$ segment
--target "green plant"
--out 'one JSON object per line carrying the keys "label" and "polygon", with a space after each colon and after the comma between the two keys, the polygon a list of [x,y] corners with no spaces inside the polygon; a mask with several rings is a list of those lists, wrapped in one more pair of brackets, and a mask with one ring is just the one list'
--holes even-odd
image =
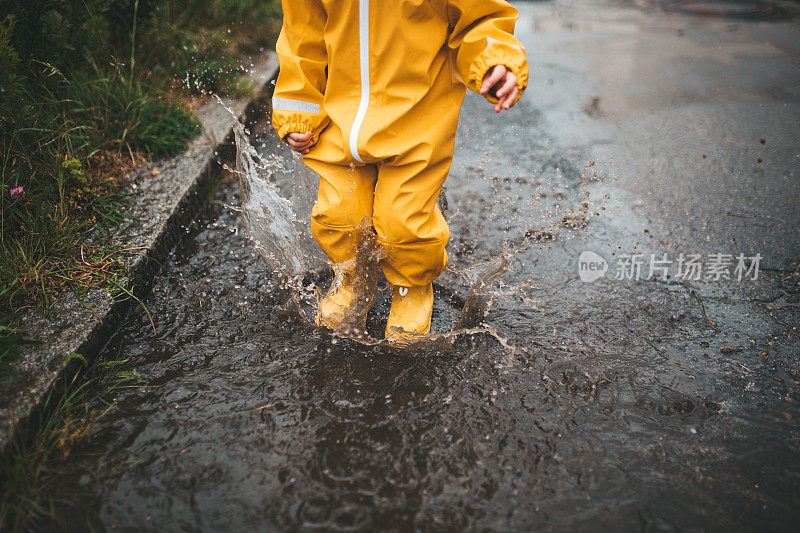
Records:
{"label": "green plant", "polygon": [[90,125],[93,135],[92,144],[110,151],[122,151],[131,155],[136,152],[159,157],[173,156],[185,149],[189,141],[199,134],[199,124],[194,116],[164,95],[145,89],[138,80],[126,81],[118,71],[109,76],[73,84],[72,97],[76,104],[74,112],[84,123]]}
{"label": "green plant", "polygon": [[[82,294],[89,287],[98,284],[116,290],[109,282],[124,275],[124,266],[118,260],[99,261],[113,251],[99,243],[85,244],[90,232],[96,237],[124,218],[125,197],[119,187],[122,170],[146,156],[164,157],[179,153],[200,130],[196,118],[167,95],[147,88],[138,80],[123,76],[119,67],[104,76],[92,61],[88,61],[93,76],[75,70],[68,76],[52,65],[33,60],[26,67],[10,43],[16,21],[7,16],[0,25],[0,64],[7,67],[2,73],[4,83],[0,89],[0,196],[3,205],[0,214],[0,284],[15,284],[16,291],[0,299],[0,313],[9,313],[26,304],[48,305],[54,292],[67,288]],[[11,195],[14,190],[23,190],[21,194]]]}

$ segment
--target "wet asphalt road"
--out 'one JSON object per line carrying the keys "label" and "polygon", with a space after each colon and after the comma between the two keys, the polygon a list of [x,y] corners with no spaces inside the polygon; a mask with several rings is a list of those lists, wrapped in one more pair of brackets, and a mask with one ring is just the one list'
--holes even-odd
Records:
{"label": "wet asphalt road", "polygon": [[742,13],[750,9],[773,14],[781,5],[786,15],[799,16],[800,6],[794,3],[764,2],[652,2],[650,8],[636,9],[625,3],[567,1],[521,4],[520,34],[535,70],[530,101],[544,114],[549,132],[560,146],[593,156],[616,187],[631,195],[629,202],[635,214],[649,226],[651,233],[696,253],[716,252],[723,243],[732,251],[750,254],[761,251],[769,268],[795,268],[799,257],[800,199],[800,120],[800,36],[796,19],[766,21],[758,19],[714,16],[689,16],[679,11],[663,11],[660,7],[678,6],[696,13]]}
{"label": "wet asphalt road", "polygon": [[[497,117],[477,95],[467,97],[447,192],[452,264],[460,269],[497,255],[505,243],[522,247],[498,291],[507,294],[486,318],[516,351],[512,352],[488,335],[464,335],[441,356],[407,357],[313,333],[274,313],[278,294],[243,232],[237,213],[221,205],[237,203],[235,181],[224,183],[216,203],[190,229],[146,300],[159,334],[154,338],[147,319],[135,310],[109,344],[106,354],[127,358],[146,385],[120,392],[118,409],[99,423],[94,437],[72,453],[64,468],[71,472],[56,489],[77,497],[64,503],[63,520],[77,531],[87,522],[100,529],[143,530],[561,530],[793,530],[800,516],[798,284],[798,22],[777,17],[721,17],[696,3],[693,14],[663,10],[660,5],[557,1],[520,4],[519,34],[533,65],[533,82],[523,102],[505,117]],[[670,276],[614,280],[620,256],[708,253],[763,255],[759,279],[678,282]],[[610,265],[605,277],[586,284],[578,276],[578,255],[589,249]],[[269,137],[261,151],[288,155]],[[580,216],[585,191],[590,194],[585,216]],[[447,282],[442,290],[458,293],[462,288]]]}

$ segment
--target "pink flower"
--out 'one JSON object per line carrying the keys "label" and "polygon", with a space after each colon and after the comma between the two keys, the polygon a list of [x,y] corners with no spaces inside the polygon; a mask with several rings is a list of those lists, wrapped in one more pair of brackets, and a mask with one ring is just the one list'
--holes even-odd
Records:
{"label": "pink flower", "polygon": [[18,186],[18,187],[11,189],[10,194],[12,196],[23,193],[23,188],[22,186]]}

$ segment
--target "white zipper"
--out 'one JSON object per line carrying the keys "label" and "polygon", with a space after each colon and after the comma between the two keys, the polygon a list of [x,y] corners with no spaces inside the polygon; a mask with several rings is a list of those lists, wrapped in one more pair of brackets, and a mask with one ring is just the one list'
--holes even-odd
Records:
{"label": "white zipper", "polygon": [[359,48],[360,60],[361,94],[360,101],[356,116],[350,134],[350,150],[353,157],[360,162],[364,162],[359,155],[357,146],[359,133],[368,108],[370,88],[369,77],[369,0],[359,0]]}

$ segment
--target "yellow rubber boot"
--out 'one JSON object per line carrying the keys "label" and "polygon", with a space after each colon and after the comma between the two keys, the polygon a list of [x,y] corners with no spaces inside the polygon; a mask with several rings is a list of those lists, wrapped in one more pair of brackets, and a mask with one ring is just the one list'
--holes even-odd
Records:
{"label": "yellow rubber boot", "polygon": [[331,287],[325,297],[320,300],[316,320],[317,325],[345,333],[359,333],[365,330],[367,313],[374,303],[375,297],[375,288],[365,280],[360,279],[352,270],[343,269],[338,271]]}
{"label": "yellow rubber boot", "polygon": [[420,287],[394,287],[391,308],[387,324],[385,338],[392,343],[407,344],[425,337],[430,332],[434,295],[431,283]]}

